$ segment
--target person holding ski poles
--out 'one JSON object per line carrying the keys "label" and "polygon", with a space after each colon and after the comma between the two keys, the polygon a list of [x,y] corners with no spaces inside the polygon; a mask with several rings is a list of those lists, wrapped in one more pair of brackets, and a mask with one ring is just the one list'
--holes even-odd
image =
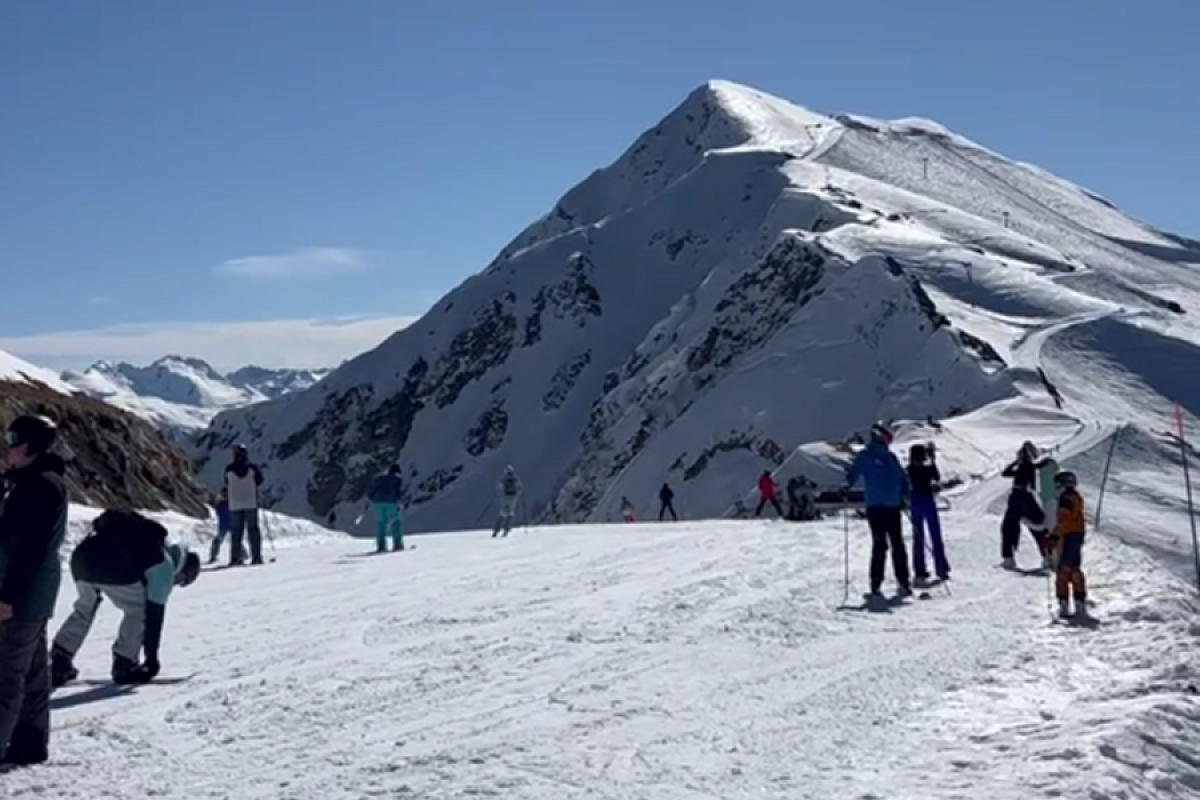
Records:
{"label": "person holding ski poles", "polygon": [[846,496],[861,477],[864,484],[864,503],[872,541],[872,550],[870,564],[870,596],[880,596],[888,551],[891,550],[893,570],[900,597],[912,596],[912,590],[902,524],[903,507],[910,490],[908,477],[899,460],[890,448],[892,433],[884,424],[878,423],[872,426],[870,441],[856,456],[846,472],[844,492]]}

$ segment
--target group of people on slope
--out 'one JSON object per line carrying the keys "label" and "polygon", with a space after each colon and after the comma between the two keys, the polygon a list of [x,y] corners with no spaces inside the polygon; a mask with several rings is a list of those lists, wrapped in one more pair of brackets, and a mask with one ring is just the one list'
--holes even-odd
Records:
{"label": "group of people on slope", "polygon": [[[912,445],[907,468],[891,450],[892,434],[885,425],[873,425],[870,439],[846,470],[846,490],[851,489],[859,480],[863,480],[865,509],[872,540],[869,574],[871,595],[880,595],[889,550],[899,596],[912,595],[913,580],[928,581],[925,552],[928,546],[938,580],[947,580],[950,574],[936,501],[941,481],[933,445]],[[1028,527],[1037,545],[1042,568],[1055,571],[1055,590],[1061,617],[1087,613],[1087,588],[1082,566],[1082,551],[1085,534],[1084,503],[1075,473],[1060,470],[1053,458],[1042,458],[1033,442],[1024,442],[1015,459],[1001,473],[1013,481],[1001,527],[1001,554],[1004,567],[1014,569],[1022,524]],[[903,532],[903,513],[909,509],[913,531],[913,560],[910,574]],[[1054,524],[1049,524],[1046,509],[1054,507]]]}
{"label": "group of people on slope", "polygon": [[0,510],[0,766],[7,768],[42,763],[48,759],[50,732],[50,697],[52,690],[77,676],[72,659],[88,634],[102,598],[107,598],[124,613],[114,650],[112,676],[116,683],[133,684],[150,681],[159,673],[159,653],[166,601],[173,587],[190,585],[200,572],[200,559],[181,545],[168,543],[163,527],[133,512],[109,511],[97,516],[88,535],[75,547],[69,562],[78,597],[72,612],[49,643],[48,631],[62,580],[61,550],[67,535],[69,509],[64,460],[52,451],[58,435],[57,423],[41,414],[18,417],[6,428],[4,466],[7,488]]}

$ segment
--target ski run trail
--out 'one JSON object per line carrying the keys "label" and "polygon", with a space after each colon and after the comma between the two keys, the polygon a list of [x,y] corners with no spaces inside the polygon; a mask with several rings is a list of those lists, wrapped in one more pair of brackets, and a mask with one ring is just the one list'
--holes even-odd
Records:
{"label": "ski run trail", "polygon": [[53,763],[0,776],[5,798],[312,798],[730,798],[1200,798],[1200,717],[1196,610],[1184,585],[1148,554],[1107,537],[1094,537],[1087,550],[1099,626],[1051,624],[1046,578],[998,570],[997,518],[966,510],[945,518],[954,575],[952,586],[881,612],[860,610],[868,547],[863,522],[850,521],[850,608],[844,608],[843,523],[699,522],[519,529],[507,540],[479,532],[423,537],[414,551],[369,557],[367,542],[296,539],[267,567],[211,571],[172,599],[165,636],[164,675],[188,681],[117,691],[104,683],[116,614],[104,609],[80,660],[83,682],[56,693]]}

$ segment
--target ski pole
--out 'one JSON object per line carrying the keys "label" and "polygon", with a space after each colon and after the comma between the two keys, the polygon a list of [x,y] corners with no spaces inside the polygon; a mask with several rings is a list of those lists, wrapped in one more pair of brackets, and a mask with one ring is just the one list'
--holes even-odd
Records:
{"label": "ski pole", "polygon": [[844,591],[842,605],[846,605],[849,601],[850,585],[849,542],[849,504],[847,499],[843,499],[843,541],[844,563]]}

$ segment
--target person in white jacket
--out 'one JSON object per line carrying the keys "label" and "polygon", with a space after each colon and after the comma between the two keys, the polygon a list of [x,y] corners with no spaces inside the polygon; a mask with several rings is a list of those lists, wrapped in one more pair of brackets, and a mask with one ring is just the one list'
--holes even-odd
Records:
{"label": "person in white jacket", "polygon": [[264,480],[259,466],[250,462],[246,446],[239,444],[233,449],[233,460],[226,468],[224,476],[224,487],[228,501],[232,527],[231,534],[230,567],[243,565],[243,539],[248,537],[251,563],[257,565],[263,563],[261,533],[259,521],[259,490]]}

